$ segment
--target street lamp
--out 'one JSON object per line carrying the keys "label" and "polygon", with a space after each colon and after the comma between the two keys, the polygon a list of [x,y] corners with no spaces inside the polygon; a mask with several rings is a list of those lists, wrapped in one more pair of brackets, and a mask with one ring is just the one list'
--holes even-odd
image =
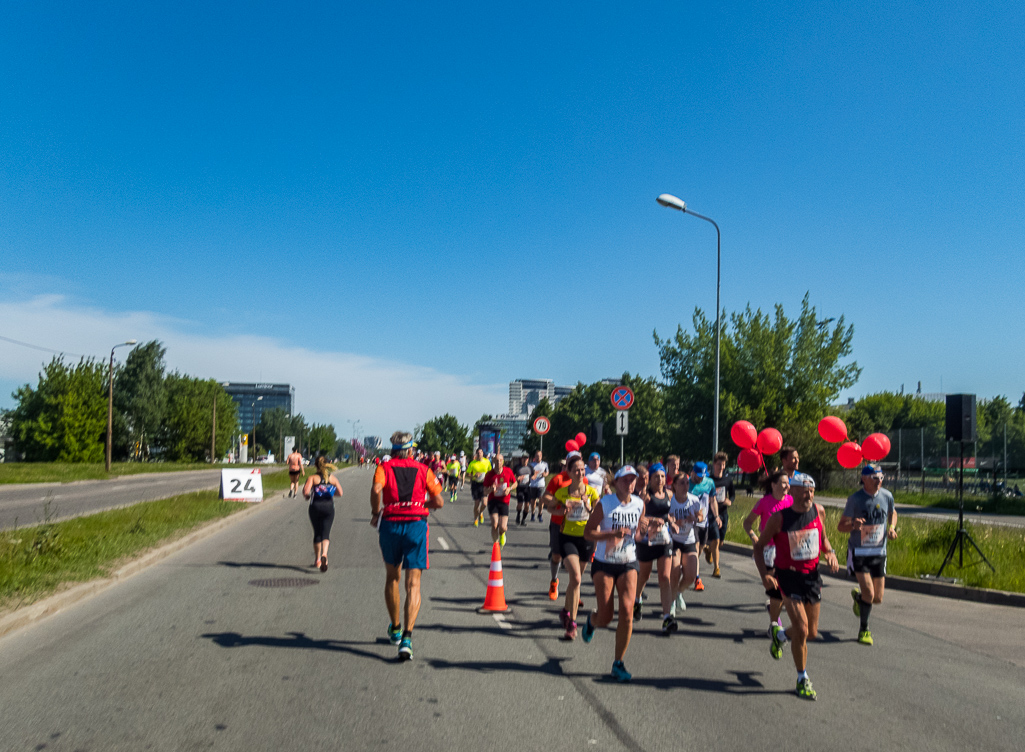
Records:
{"label": "street lamp", "polygon": [[715,227],[717,234],[717,266],[716,289],[716,350],[715,373],[715,389],[713,435],[713,456],[719,449],[718,437],[719,427],[720,383],[721,318],[720,301],[721,255],[721,237],[719,227],[715,221],[710,218],[687,209],[685,202],[677,197],[670,194],[662,194],[657,197],[657,203],[665,207],[675,209],[711,223]]}
{"label": "street lamp", "polygon": [[111,350],[109,370],[108,409],[108,417],[106,443],[105,464],[106,473],[110,473],[111,468],[112,442],[112,414],[113,404],[112,400],[113,390],[113,368],[114,350],[119,347],[136,345],[137,341],[133,339],[114,346]]}
{"label": "street lamp", "polygon": [[257,460],[256,445],[256,439],[257,417],[255,408],[256,402],[261,401],[264,396],[258,396],[251,403],[253,425],[252,440],[253,462],[255,465]]}

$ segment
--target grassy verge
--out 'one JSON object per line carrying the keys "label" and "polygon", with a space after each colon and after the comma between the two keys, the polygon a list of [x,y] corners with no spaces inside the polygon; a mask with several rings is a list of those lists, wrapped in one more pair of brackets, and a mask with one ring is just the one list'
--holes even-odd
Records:
{"label": "grassy verge", "polygon": [[[982,563],[967,567],[967,563],[979,561],[974,551],[969,555],[966,548],[966,567],[962,570],[948,566],[943,575],[960,578],[969,586],[1025,593],[1025,531],[989,525],[967,525],[972,536],[997,570],[995,574]],[[899,538],[888,542],[887,570],[889,574],[916,578],[922,574],[936,574],[956,532],[956,522],[939,522],[901,517],[898,521]],[[750,540],[744,532],[742,523],[756,501],[753,497],[739,496],[731,508],[727,541],[750,545]],[[829,540],[836,549],[843,568],[846,551],[848,535],[836,531],[842,509],[826,507],[824,525]]]}
{"label": "grassy verge", "polygon": [[[0,610],[8,610],[33,602],[51,594],[65,584],[82,582],[105,576],[128,560],[157,545],[181,537],[203,523],[228,516],[247,507],[245,503],[218,500],[216,491],[201,491],[58,522],[0,532]],[[288,487],[289,481],[287,473],[280,471],[263,475],[265,492],[272,493]]]}
{"label": "grassy verge", "polygon": [[[106,473],[104,463],[0,463],[0,484],[47,482],[68,482],[80,480],[94,480],[138,474],[220,469],[223,465],[212,465],[208,463],[180,463],[160,462],[146,463],[132,462],[112,463],[111,473]],[[281,465],[260,465],[261,468],[280,469]],[[250,467],[239,465],[233,465],[229,467]]]}
{"label": "grassy verge", "polygon": [[[1025,516],[1025,498],[995,498],[988,496],[971,495],[965,494],[965,511],[973,511],[1000,514]],[[923,495],[919,492],[889,489],[893,495],[896,503],[925,507],[934,507],[953,510],[958,510],[958,500],[956,494],[927,493]],[[829,488],[816,493],[833,498],[845,498],[854,493],[854,488]]]}

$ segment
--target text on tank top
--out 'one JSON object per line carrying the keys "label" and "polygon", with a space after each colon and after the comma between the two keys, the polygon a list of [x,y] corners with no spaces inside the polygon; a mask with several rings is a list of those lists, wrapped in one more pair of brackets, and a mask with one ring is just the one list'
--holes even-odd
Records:
{"label": "text on tank top", "polygon": [[809,574],[817,569],[823,532],[822,522],[818,514],[817,506],[813,504],[811,508],[804,512],[797,512],[791,508],[782,509],[779,513],[782,518],[781,530],[772,538],[776,548],[775,566],[779,569],[788,569]]}

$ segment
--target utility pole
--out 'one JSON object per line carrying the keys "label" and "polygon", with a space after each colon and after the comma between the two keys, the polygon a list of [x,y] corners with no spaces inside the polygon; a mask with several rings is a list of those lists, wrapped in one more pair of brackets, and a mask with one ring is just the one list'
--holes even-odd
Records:
{"label": "utility pole", "polygon": [[215,464],[216,460],[216,395],[213,399],[212,416],[211,449],[211,464]]}

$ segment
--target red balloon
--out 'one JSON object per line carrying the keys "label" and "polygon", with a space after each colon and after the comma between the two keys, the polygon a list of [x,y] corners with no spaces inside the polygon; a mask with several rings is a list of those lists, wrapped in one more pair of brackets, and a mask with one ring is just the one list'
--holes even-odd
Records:
{"label": "red balloon", "polygon": [[572,440],[568,440],[565,445],[567,453],[577,451],[579,451],[580,448],[576,441]]}
{"label": "red balloon", "polygon": [[751,449],[755,446],[758,435],[754,425],[747,421],[741,420],[734,423],[731,429],[731,437],[735,444],[742,449]]}
{"label": "red balloon", "polygon": [[586,445],[587,441],[587,437],[585,433],[581,432],[575,436],[575,441],[579,449]]}
{"label": "red balloon", "polygon": [[884,459],[888,454],[891,448],[891,443],[888,437],[882,433],[875,433],[868,436],[864,441],[862,446],[864,458],[870,461],[876,461]]}
{"label": "red balloon", "polygon": [[765,428],[757,436],[756,444],[759,451],[763,454],[774,454],[780,450],[783,444],[783,439],[781,434],[776,428]]}
{"label": "red balloon", "polygon": [[837,459],[840,465],[845,468],[850,469],[856,468],[862,462],[863,458],[862,449],[860,445],[854,442],[845,442],[837,449]]}
{"label": "red balloon", "polygon": [[826,416],[818,423],[818,432],[822,439],[830,443],[839,443],[845,441],[848,436],[847,428],[843,421],[839,418],[834,416]]}
{"label": "red balloon", "polygon": [[749,473],[757,472],[762,463],[761,455],[756,450],[749,448],[745,448],[739,454],[737,460],[738,465],[742,472]]}

